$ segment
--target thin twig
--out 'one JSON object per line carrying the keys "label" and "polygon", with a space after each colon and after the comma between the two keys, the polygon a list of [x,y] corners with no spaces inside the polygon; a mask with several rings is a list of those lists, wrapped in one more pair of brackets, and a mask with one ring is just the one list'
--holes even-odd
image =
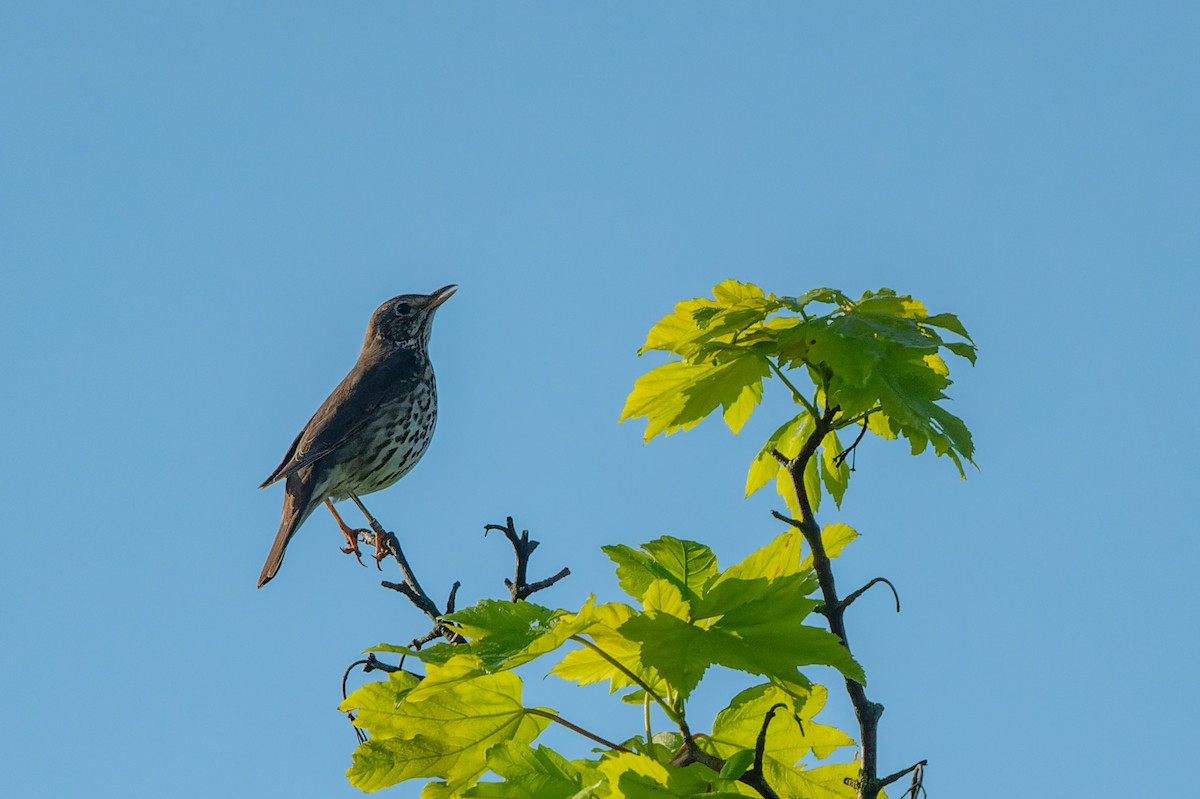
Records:
{"label": "thin twig", "polygon": [[884,583],[891,589],[895,599],[896,607],[896,612],[900,613],[900,600],[896,588],[888,579],[881,577],[877,577],[872,580],[862,587],[844,598],[841,602],[841,609],[848,608],[852,603],[870,588],[878,583]]}
{"label": "thin twig", "polygon": [[[928,760],[922,760],[909,767],[878,780],[878,788],[881,789],[903,777],[911,772],[922,771],[927,764]],[[919,783],[915,787],[920,788]],[[913,783],[918,783],[915,779]]]}
{"label": "thin twig", "polygon": [[[854,451],[862,440],[868,428],[868,420],[865,414],[862,420],[862,427],[858,435],[852,444],[837,455],[833,459],[834,466],[841,466],[849,454]],[[853,465],[850,470],[854,471]]]}
{"label": "thin twig", "polygon": [[671,721],[678,723],[679,717],[675,709],[670,706],[644,681],[636,674],[589,639],[579,634],[571,635],[571,639],[596,652],[601,658],[620,671],[643,690],[646,694],[656,702]]}
{"label": "thin twig", "polygon": [[820,416],[815,406],[809,402],[791,382],[786,376],[780,367],[772,360],[768,358],[766,361],[775,374],[791,392],[794,400],[803,405],[808,412],[816,418]]}
{"label": "thin twig", "polygon": [[593,741],[619,752],[632,753],[630,749],[607,740],[587,730],[564,719],[556,713],[535,708],[526,708],[526,713],[543,717],[555,722]]}

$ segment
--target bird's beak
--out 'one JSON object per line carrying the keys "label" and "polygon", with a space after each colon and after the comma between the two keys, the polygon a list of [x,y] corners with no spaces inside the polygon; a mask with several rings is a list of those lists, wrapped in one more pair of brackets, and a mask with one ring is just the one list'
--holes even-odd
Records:
{"label": "bird's beak", "polygon": [[437,290],[431,295],[431,299],[427,306],[427,310],[433,310],[442,304],[452,296],[456,291],[458,287],[456,284],[451,284]]}

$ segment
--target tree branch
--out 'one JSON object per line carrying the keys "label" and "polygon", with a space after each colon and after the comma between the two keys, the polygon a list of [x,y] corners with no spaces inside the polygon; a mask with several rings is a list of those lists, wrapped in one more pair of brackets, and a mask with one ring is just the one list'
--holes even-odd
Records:
{"label": "tree branch", "polygon": [[[848,603],[839,599],[831,563],[821,538],[821,533],[804,486],[803,475],[808,462],[815,454],[820,443],[835,426],[834,420],[839,407],[826,407],[825,414],[815,418],[813,430],[794,457],[786,460],[782,453],[775,453],[789,473],[801,512],[799,521],[774,514],[800,530],[811,550],[814,570],[817,575],[823,599],[824,611],[830,630],[841,640],[848,652],[851,648],[844,621],[844,614]],[[883,785],[878,776],[878,723],[884,709],[882,705],[868,699],[864,686],[849,678],[845,678],[845,685],[859,723],[861,763],[860,776],[855,785],[858,799],[875,799]]]}
{"label": "tree branch", "polygon": [[513,547],[516,558],[515,580],[504,579],[504,584],[509,590],[513,602],[521,601],[534,593],[549,587],[570,574],[570,570],[565,567],[556,574],[550,577],[531,584],[527,582],[527,573],[529,560],[533,552],[539,545],[538,541],[530,539],[528,531],[524,529],[518,536],[513,518],[508,516],[505,525],[488,524],[484,526],[484,535],[493,530],[503,532]]}

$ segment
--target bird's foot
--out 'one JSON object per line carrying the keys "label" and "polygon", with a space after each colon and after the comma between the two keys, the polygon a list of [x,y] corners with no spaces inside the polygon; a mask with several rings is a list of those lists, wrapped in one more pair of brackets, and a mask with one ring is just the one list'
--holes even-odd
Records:
{"label": "bird's foot", "polygon": [[382,571],[381,562],[390,552],[389,540],[387,535],[377,535],[375,537],[375,553],[374,557],[378,571]]}
{"label": "bird's foot", "polygon": [[347,546],[339,549],[345,554],[354,554],[360,566],[366,567],[362,559],[362,554],[359,545],[359,537],[363,535],[369,535],[370,531],[363,529],[347,529],[342,529],[347,541]]}

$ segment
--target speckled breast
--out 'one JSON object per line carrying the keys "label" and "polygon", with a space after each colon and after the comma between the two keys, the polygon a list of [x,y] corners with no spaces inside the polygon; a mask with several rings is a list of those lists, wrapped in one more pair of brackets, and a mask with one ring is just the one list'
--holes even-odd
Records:
{"label": "speckled breast", "polygon": [[341,463],[335,470],[328,495],[335,499],[345,499],[352,493],[359,496],[380,490],[394,484],[417,464],[431,441],[437,418],[436,388],[431,369],[426,378],[403,397],[382,406],[364,430],[359,451],[355,453],[345,453]]}

